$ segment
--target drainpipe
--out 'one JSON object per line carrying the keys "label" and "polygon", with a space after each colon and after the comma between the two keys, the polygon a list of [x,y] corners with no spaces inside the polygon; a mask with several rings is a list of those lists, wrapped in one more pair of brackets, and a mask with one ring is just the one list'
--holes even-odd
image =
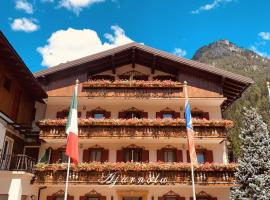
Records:
{"label": "drainpipe", "polygon": [[44,187],[40,187],[38,191],[38,200],[40,200],[41,189],[42,190],[46,188],[48,187],[46,186],[42,186]]}

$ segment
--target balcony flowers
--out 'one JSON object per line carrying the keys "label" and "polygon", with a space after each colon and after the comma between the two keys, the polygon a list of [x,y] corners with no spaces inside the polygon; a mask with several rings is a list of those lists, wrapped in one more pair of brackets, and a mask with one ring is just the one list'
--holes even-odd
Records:
{"label": "balcony flowers", "polygon": [[162,80],[164,81],[158,80],[147,81],[141,80],[117,80],[113,81],[107,80],[92,80],[85,83],[83,83],[83,88],[182,88],[182,84],[179,82],[168,80]]}
{"label": "balcony flowers", "polygon": [[[139,119],[135,118],[129,119],[99,119],[89,118],[87,119],[79,118],[78,121],[79,126],[152,126],[156,127],[177,126],[185,126],[185,119],[158,119],[160,118],[154,119]],[[193,119],[193,126],[202,127],[221,127],[230,128],[234,126],[233,121],[229,120],[217,120],[197,119]],[[37,125],[41,127],[48,126],[65,126],[66,124],[66,119],[45,119],[38,122],[37,121]]]}
{"label": "balcony flowers", "polygon": [[[95,171],[99,172],[108,171],[190,171],[190,163],[179,163],[175,162],[173,163],[155,162],[151,163],[127,162],[128,163],[120,162],[117,163],[109,162],[102,163],[98,162],[91,162],[87,163],[80,163],[76,165],[71,163],[71,170],[76,171]],[[201,164],[194,166],[194,171],[235,171],[238,165],[234,163],[227,164],[219,163],[204,163],[206,164]],[[52,171],[67,170],[67,163],[56,163],[52,164],[38,163],[35,167],[35,171]]]}

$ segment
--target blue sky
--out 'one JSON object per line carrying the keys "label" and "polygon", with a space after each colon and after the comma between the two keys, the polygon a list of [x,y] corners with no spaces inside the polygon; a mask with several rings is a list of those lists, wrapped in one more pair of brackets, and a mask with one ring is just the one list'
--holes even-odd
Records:
{"label": "blue sky", "polygon": [[220,39],[227,39],[245,48],[253,49],[265,56],[270,56],[270,0],[148,0],[1,0],[0,5],[1,9],[0,18],[0,28],[25,62],[31,71],[35,72],[60,63],[107,49],[123,44],[134,41],[186,57],[191,58],[196,50],[204,45]]}

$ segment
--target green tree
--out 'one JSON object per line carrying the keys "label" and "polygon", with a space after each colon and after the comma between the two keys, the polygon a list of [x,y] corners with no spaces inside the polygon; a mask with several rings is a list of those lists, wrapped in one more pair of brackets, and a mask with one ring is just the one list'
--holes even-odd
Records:
{"label": "green tree", "polygon": [[248,109],[244,108],[243,119],[243,126],[240,133],[241,145],[240,152],[241,156],[239,159],[239,166],[235,174],[236,180],[239,185],[233,188],[231,192],[231,200],[270,200],[270,142],[269,135],[266,123],[264,123],[261,116],[257,114],[257,110],[253,108]]}

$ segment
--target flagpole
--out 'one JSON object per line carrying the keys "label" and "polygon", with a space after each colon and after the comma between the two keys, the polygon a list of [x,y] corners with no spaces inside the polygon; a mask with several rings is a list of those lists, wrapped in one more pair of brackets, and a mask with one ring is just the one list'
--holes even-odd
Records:
{"label": "flagpole", "polygon": [[[196,200],[196,194],[195,187],[194,172],[193,160],[190,155],[192,154],[188,155],[190,156],[191,171],[192,187],[193,200]],[[187,97],[187,81],[184,81],[184,93],[186,99]]]}
{"label": "flagpole", "polygon": [[268,95],[269,107],[269,114],[270,112],[270,83],[267,81],[266,83],[268,91]]}
{"label": "flagpole", "polygon": [[193,200],[196,200],[195,183],[194,176],[194,169],[193,162],[191,162],[191,170],[192,182],[192,186]]}
{"label": "flagpole", "polygon": [[66,180],[65,191],[64,200],[67,200],[67,196],[68,186],[69,179],[70,165],[70,157],[68,157],[68,164],[67,173]]}

